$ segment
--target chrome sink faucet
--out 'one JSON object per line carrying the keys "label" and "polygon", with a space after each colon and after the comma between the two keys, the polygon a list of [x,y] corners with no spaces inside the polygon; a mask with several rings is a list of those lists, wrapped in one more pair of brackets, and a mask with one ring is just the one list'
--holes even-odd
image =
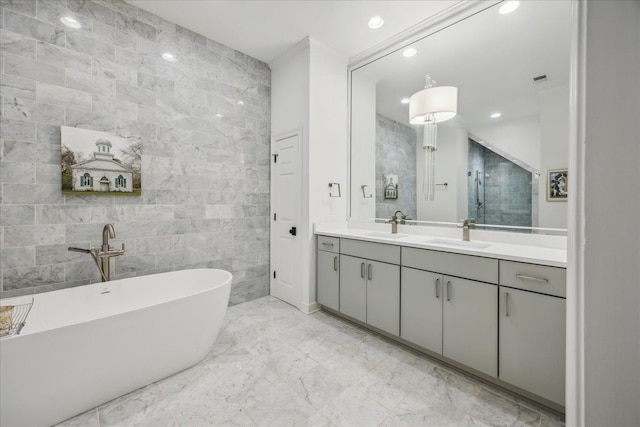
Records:
{"label": "chrome sink faucet", "polygon": [[386,223],[391,223],[392,227],[392,229],[391,233],[393,234],[397,234],[397,231],[398,219],[397,215],[400,214],[401,216],[400,224],[405,224],[405,222],[408,218],[407,217],[401,210],[397,210],[393,215],[390,220],[386,221]]}
{"label": "chrome sink faucet", "polygon": [[471,229],[475,229],[476,222],[475,219],[465,219],[462,224],[463,234],[463,241],[469,241],[470,239],[470,235],[469,230]]}
{"label": "chrome sink faucet", "polygon": [[121,249],[115,249],[109,246],[109,238],[115,238],[116,236],[114,228],[112,224],[108,223],[103,227],[103,235],[102,246],[99,248],[91,247],[88,249],[73,247],[69,247],[68,250],[78,252],[90,254],[94,260],[101,274],[102,283],[110,280],[110,258],[125,254],[125,246],[123,242]]}

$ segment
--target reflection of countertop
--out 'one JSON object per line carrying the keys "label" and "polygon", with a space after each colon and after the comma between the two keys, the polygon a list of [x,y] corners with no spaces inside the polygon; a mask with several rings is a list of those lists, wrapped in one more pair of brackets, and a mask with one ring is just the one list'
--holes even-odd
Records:
{"label": "reflection of countertop", "polygon": [[381,230],[340,227],[320,226],[316,224],[315,234],[375,242],[417,248],[428,249],[477,256],[566,268],[567,258],[567,249],[524,244],[510,243],[495,241],[473,239],[473,230],[470,242],[465,242],[460,239],[447,236],[423,234],[416,234],[405,232],[409,227],[406,227],[397,234],[392,234],[388,231]]}

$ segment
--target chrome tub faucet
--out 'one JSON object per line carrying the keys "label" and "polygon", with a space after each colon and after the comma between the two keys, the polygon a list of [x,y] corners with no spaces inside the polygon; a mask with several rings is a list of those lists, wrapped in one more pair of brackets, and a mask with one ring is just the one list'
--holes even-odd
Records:
{"label": "chrome tub faucet", "polygon": [[121,249],[112,248],[109,244],[109,238],[115,238],[116,236],[114,228],[112,224],[108,223],[103,227],[103,238],[101,248],[91,247],[88,249],[73,247],[69,247],[68,250],[78,252],[90,254],[94,260],[101,274],[102,283],[110,280],[110,258],[125,254],[125,246],[123,242]]}

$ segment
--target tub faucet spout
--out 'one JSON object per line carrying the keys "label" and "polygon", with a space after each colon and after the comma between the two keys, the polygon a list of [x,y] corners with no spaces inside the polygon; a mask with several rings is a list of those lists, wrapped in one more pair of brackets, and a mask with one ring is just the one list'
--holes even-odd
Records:
{"label": "tub faucet spout", "polygon": [[76,252],[87,253],[93,258],[101,274],[102,283],[110,280],[110,258],[125,254],[125,246],[123,242],[121,249],[112,248],[109,244],[109,238],[115,238],[116,234],[112,224],[108,223],[103,227],[103,239],[101,247],[91,247],[88,249],[73,247],[69,247],[68,250]]}
{"label": "tub faucet spout", "polygon": [[109,250],[109,238],[115,238],[115,231],[113,225],[109,223],[108,223],[104,226],[103,230],[102,251],[104,252],[108,252]]}

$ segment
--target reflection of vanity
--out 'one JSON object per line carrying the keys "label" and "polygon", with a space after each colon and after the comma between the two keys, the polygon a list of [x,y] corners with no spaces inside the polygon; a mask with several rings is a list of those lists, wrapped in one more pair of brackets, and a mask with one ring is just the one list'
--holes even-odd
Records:
{"label": "reflection of vanity", "polygon": [[391,338],[561,411],[564,406],[565,317],[565,281],[566,251],[560,247],[554,248],[487,241],[464,242],[457,239],[419,234],[393,234],[380,231],[346,228],[317,228],[317,301],[325,308]]}

